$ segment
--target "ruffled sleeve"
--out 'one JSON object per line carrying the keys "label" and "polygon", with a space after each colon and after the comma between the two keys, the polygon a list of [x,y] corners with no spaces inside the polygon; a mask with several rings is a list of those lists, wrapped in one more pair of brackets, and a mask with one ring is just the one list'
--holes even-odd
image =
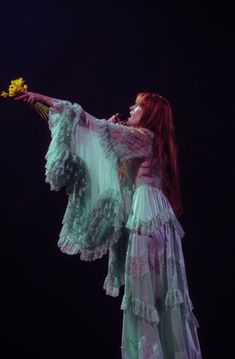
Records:
{"label": "ruffled sleeve", "polygon": [[94,260],[102,257],[108,250],[120,237],[123,224],[123,214],[121,193],[119,184],[117,158],[116,154],[112,151],[107,155],[101,143],[105,142],[103,131],[97,131],[96,122],[100,122],[100,127],[104,120],[95,120],[93,116],[88,117],[80,105],[64,101],[59,101],[49,109],[49,126],[52,138],[46,157],[46,182],[50,184],[52,190],[58,190],[65,186],[69,195],[68,203],[63,220],[58,245],[62,252],[69,254],[80,254],[81,260]]}
{"label": "ruffled sleeve", "polygon": [[50,184],[51,190],[59,191],[62,187],[66,187],[68,193],[71,192],[71,188],[74,184],[77,171],[82,169],[78,165],[78,161],[75,161],[75,156],[72,150],[71,139],[73,128],[75,123],[75,119],[79,117],[82,112],[82,109],[80,105],[72,106],[68,101],[60,101],[58,100],[56,104],[49,109],[49,118],[48,123],[51,134],[51,142],[45,157],[46,161],[46,177],[45,181]]}
{"label": "ruffled sleeve", "polygon": [[97,125],[100,129],[100,131],[104,140],[103,146],[106,147],[106,151],[113,151],[121,161],[125,161],[130,159],[139,158],[146,158],[152,156],[152,146],[153,138],[154,134],[149,130],[144,128],[140,128],[116,124],[106,121],[102,124],[98,121]]}

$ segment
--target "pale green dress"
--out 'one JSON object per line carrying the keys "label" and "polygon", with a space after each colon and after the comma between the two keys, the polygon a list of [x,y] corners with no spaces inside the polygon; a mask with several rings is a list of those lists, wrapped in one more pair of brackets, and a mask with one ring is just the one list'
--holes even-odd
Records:
{"label": "pale green dress", "polygon": [[[123,325],[121,347],[122,359],[202,359],[197,332],[198,322],[192,311],[193,307],[189,294],[181,242],[184,232],[161,188],[161,182],[156,168],[149,172],[145,172],[144,165],[151,159],[153,135],[152,131],[110,123],[106,120],[99,120],[84,111],[80,105],[58,100],[56,105],[49,109],[49,126],[52,138],[46,157],[46,180],[53,191],[65,186],[68,196],[68,204],[64,217],[58,245],[62,251],[68,254],[80,254],[81,260],[96,260],[109,252],[108,272],[104,284],[107,295],[118,296],[120,286],[124,285],[124,294],[121,307],[123,311]],[[126,176],[120,180],[117,170],[124,161],[127,169]]]}

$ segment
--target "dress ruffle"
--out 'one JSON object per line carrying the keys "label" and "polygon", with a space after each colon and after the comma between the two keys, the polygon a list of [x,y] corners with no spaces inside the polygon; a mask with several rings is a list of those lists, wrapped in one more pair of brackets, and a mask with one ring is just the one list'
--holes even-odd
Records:
{"label": "dress ruffle", "polygon": [[193,312],[194,308],[187,292],[185,299],[183,296],[181,291],[177,288],[173,288],[168,290],[163,298],[159,298],[157,302],[157,305],[161,312],[164,311],[169,311],[175,308],[175,307],[182,308],[182,313],[184,314],[185,318],[187,321],[192,323],[196,328],[200,327],[199,323],[196,317]]}
{"label": "dress ruffle", "polygon": [[[59,191],[63,187],[67,187],[67,191],[71,192],[73,186],[81,175],[81,171],[83,171],[82,164],[72,152],[71,147],[71,135],[74,124],[74,118],[76,117],[76,113],[67,102],[63,102],[54,106],[53,108],[50,108],[48,123],[52,139],[45,158],[46,159],[45,172],[46,177],[45,181],[50,184],[51,190]],[[77,105],[77,111],[82,111],[81,107]],[[63,121],[61,115],[61,110],[63,113]]]}
{"label": "dress ruffle", "polygon": [[106,292],[106,296],[107,295],[114,297],[117,297],[119,294],[119,289],[121,284],[124,284],[124,277],[122,283],[116,280],[118,279],[109,275],[107,275],[104,282],[103,287],[103,288]]}
{"label": "dress ruffle", "polygon": [[187,321],[192,322],[195,327],[200,327],[199,323],[193,312],[192,313],[193,307],[187,302],[189,301],[184,301],[182,294],[180,290],[176,288],[177,289],[172,289],[168,290],[166,294],[164,299],[159,299],[156,306],[151,305],[142,301],[138,298],[128,297],[125,294],[123,297],[121,307],[122,310],[130,310],[140,319],[144,319],[147,323],[151,323],[156,322],[157,324],[161,321],[158,313],[157,306],[161,312],[173,310],[176,306],[181,307],[184,314]]}
{"label": "dress ruffle", "polygon": [[128,297],[124,294],[121,306],[122,311],[123,310],[132,310],[135,315],[140,319],[144,319],[147,323],[154,323],[154,322],[158,324],[160,320],[159,317],[157,309],[153,306],[140,300],[139,298]]}
{"label": "dress ruffle", "polygon": [[99,200],[94,207],[88,217],[85,212],[84,212],[80,201],[78,197],[74,202],[71,195],[66,212],[63,221],[63,227],[60,234],[60,238],[58,244],[62,252],[72,255],[75,254],[80,253],[80,259],[86,261],[92,261],[100,258],[104,256],[112,245],[117,241],[121,234],[121,230],[123,214],[117,199],[115,200],[111,194],[107,194],[99,198]]}
{"label": "dress ruffle", "polygon": [[[146,185],[141,185],[137,187],[133,197],[132,207],[131,208],[126,227],[133,231],[137,232],[138,234],[149,235],[159,228],[164,224],[168,222],[172,223],[182,239],[185,233],[182,228],[173,211],[173,210],[164,194],[159,188]],[[140,206],[139,204],[143,204]]]}
{"label": "dress ruffle", "polygon": [[165,297],[164,303],[166,310],[169,310],[173,308],[177,305],[179,305],[183,303],[184,301],[181,291],[177,288],[173,288],[173,289],[168,290]]}

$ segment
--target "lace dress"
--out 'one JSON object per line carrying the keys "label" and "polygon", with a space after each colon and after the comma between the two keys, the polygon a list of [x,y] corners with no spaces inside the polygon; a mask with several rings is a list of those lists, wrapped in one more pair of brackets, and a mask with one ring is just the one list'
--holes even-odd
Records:
{"label": "lace dress", "polygon": [[[193,305],[189,295],[184,260],[181,243],[184,232],[161,188],[160,177],[157,172],[157,166],[149,166],[152,154],[153,133],[147,129],[130,127],[111,123],[105,120],[99,120],[85,112],[80,105],[58,100],[57,104],[49,109],[49,127],[53,137],[46,156],[46,180],[50,185],[52,190],[58,190],[65,185],[69,197],[58,244],[61,250],[68,254],[80,254],[81,260],[94,260],[109,252],[108,272],[104,282],[104,288],[109,296],[118,296],[120,287],[124,284],[124,294],[121,306],[123,313],[123,324],[121,348],[122,359],[202,359],[197,332],[199,325],[193,313]],[[125,166],[125,175],[120,178],[120,171]]]}

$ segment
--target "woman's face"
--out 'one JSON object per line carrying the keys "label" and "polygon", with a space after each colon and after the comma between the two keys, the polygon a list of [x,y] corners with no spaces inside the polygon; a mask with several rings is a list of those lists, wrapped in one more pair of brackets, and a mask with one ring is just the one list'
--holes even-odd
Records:
{"label": "woman's face", "polygon": [[127,125],[131,126],[133,125],[137,125],[139,122],[142,115],[143,111],[142,107],[140,105],[134,104],[134,105],[130,107],[130,117],[128,117],[127,124]]}

